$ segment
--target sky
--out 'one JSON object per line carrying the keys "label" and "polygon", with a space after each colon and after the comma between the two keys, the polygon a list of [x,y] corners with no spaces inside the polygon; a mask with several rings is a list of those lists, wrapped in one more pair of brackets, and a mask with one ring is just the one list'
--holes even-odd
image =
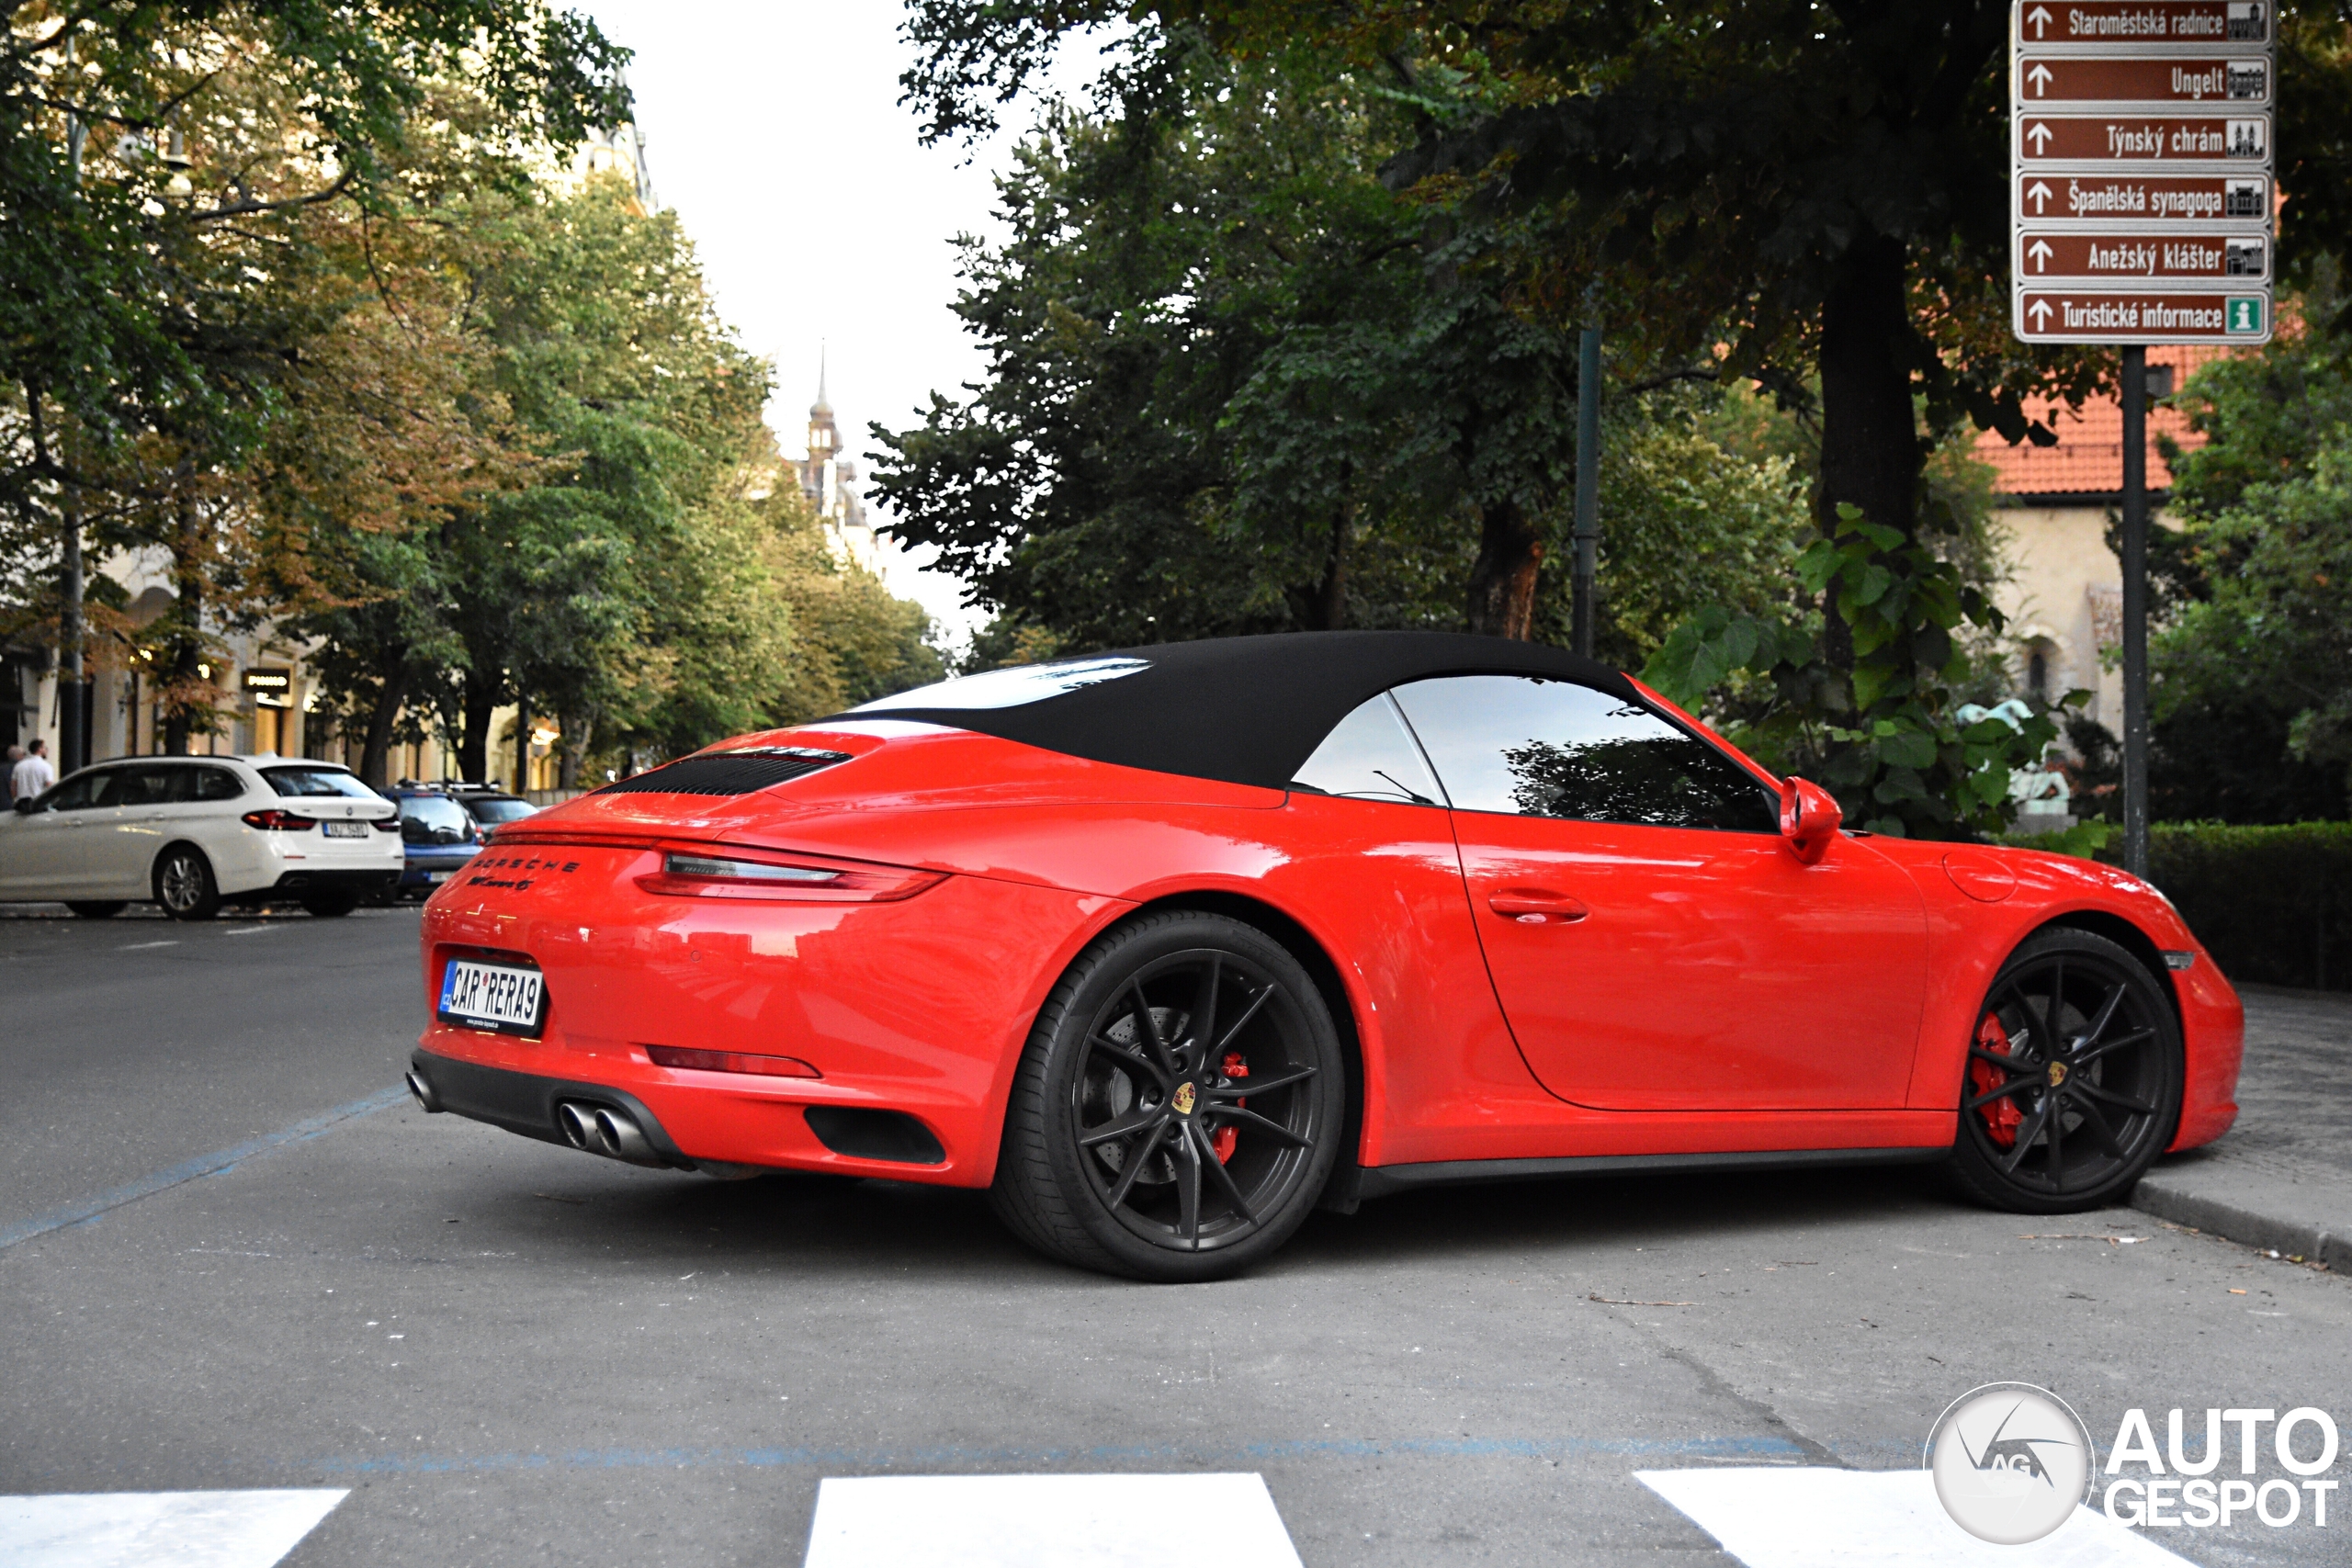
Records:
{"label": "sky", "polygon": [[[956,236],[991,231],[992,172],[1005,165],[1010,135],[975,148],[919,146],[913,113],[899,105],[898,77],[912,56],[896,34],[902,10],[889,0],[575,0],[614,41],[637,51],[628,73],[658,199],[676,211],[695,245],[720,312],[748,349],[775,362],[779,391],[768,412],[787,458],[800,457],[823,345],[830,397],[846,446],[871,472],[870,421],[899,430],[915,423],[933,388],[951,394],[983,373],[984,358],[948,309],[957,291]],[[953,643],[965,640],[977,617],[959,604],[959,582],[902,558],[887,574],[892,590],[923,603]],[[1027,123],[1025,107],[1008,124]]]}

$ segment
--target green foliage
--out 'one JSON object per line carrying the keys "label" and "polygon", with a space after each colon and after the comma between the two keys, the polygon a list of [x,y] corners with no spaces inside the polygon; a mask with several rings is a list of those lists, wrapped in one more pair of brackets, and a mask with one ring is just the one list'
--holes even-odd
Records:
{"label": "green foliage", "polygon": [[2227,976],[2235,981],[2352,991],[2352,822],[2312,822],[2263,827],[2188,822],[2154,824],[2151,833],[2151,875]]}
{"label": "green foliage", "polygon": [[[1567,544],[1577,397],[1574,336],[1524,308],[1493,262],[1498,232],[1388,191],[1375,170],[1413,135],[1416,111],[1388,85],[1296,53],[1237,65],[1170,42],[1164,55],[1147,47],[1091,110],[1053,109],[1000,187],[1011,239],[966,252],[970,289],[956,308],[990,353],[991,375],[967,400],[937,400],[921,428],[877,434],[890,450],[876,477],[907,539],[934,545],[1019,647],[1072,649],[1227,633],[1354,626],[1463,627],[1566,641]],[[1599,652],[1638,663],[1688,612],[1708,602],[1769,608],[1805,526],[1803,480],[1786,459],[1733,454],[1699,427],[1713,389],[1687,384],[1609,397],[1605,417]],[[975,659],[1010,656],[991,640]]]}
{"label": "green foliage", "polygon": [[1807,595],[1848,629],[1851,666],[1831,660],[1824,650],[1824,613],[1775,615],[1710,607],[1677,629],[1651,660],[1643,676],[1674,701],[1694,707],[1714,701],[1736,740],[1771,766],[1812,777],[1837,795],[1849,823],[1885,834],[1938,838],[2005,830],[2016,815],[2008,792],[2013,770],[2037,761],[2058,730],[2048,715],[2037,715],[2018,730],[1991,716],[1962,728],[1952,687],[1969,673],[1968,656],[1955,635],[1965,626],[1997,632],[2000,614],[1954,565],[1848,505],[1840,508],[1837,536],[1810,544],[1796,561],[1796,577]]}
{"label": "green foliage", "polygon": [[[2341,323],[2332,276],[2301,303],[2304,326],[2256,353],[2210,362],[2175,399],[2207,441],[2190,451],[2168,446],[2179,528],[2152,531],[2152,575],[2165,621],[2152,639],[2152,805],[2159,817],[2271,823],[2344,814],[2352,796],[2352,332]],[[2096,787],[2109,781],[2111,737],[2086,727],[2075,739]]]}

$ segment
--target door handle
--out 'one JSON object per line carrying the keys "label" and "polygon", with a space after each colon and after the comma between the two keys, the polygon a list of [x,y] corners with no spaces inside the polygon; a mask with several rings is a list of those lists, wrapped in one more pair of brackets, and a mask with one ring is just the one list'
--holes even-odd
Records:
{"label": "door handle", "polygon": [[1489,896],[1488,904],[1493,912],[1521,923],[1532,925],[1574,923],[1587,918],[1591,911],[1577,898],[1548,889],[1516,887],[1498,890]]}

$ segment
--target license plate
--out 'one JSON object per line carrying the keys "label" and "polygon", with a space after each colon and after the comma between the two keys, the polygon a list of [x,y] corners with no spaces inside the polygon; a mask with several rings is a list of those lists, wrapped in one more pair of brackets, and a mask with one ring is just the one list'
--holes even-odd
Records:
{"label": "license plate", "polygon": [[323,836],[328,838],[347,839],[365,839],[373,831],[369,824],[362,821],[327,821],[322,824]]}
{"label": "license plate", "polygon": [[431,883],[437,884],[445,882],[450,874],[446,871],[433,871],[426,874],[427,880]]}
{"label": "license plate", "polygon": [[447,966],[437,1012],[440,1021],[473,1028],[535,1038],[541,1032],[545,996],[543,976],[534,968],[453,958]]}

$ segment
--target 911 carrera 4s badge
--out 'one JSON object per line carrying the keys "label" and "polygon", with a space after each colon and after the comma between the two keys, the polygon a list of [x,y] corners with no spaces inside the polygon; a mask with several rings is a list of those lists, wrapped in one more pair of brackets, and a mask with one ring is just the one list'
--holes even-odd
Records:
{"label": "911 carrera 4s badge", "polygon": [[1170,1100],[1175,1111],[1181,1115],[1190,1115],[1194,1108],[1196,1094],[1194,1085],[1188,1081],[1178,1086]]}

